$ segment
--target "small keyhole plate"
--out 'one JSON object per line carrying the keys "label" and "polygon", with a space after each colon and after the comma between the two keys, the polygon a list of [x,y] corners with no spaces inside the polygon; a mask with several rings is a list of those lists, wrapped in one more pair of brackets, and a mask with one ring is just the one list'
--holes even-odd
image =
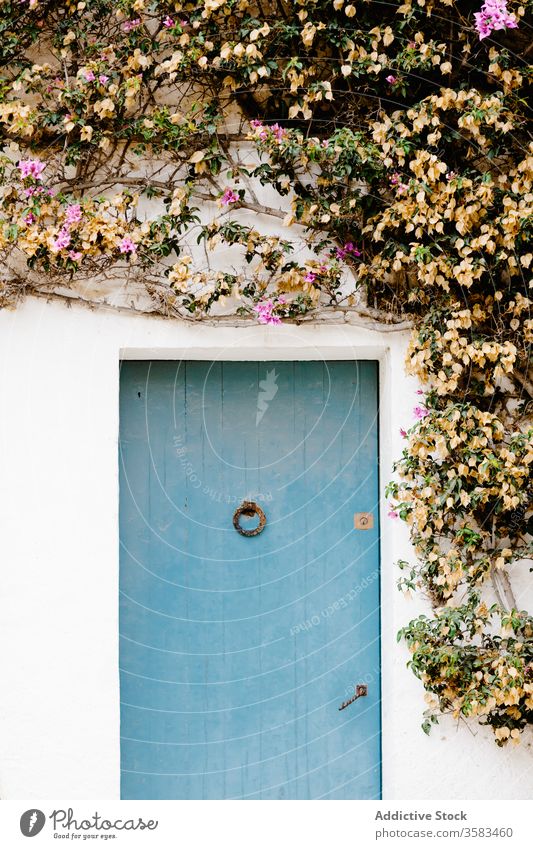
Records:
{"label": "small keyhole plate", "polygon": [[354,525],[355,529],[360,530],[368,530],[373,528],[374,524],[373,517],[373,513],[369,512],[363,512],[354,514]]}

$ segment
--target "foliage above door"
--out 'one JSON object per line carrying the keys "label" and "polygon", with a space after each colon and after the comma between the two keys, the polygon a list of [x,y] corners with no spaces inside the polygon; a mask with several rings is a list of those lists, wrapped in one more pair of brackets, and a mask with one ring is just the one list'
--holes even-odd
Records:
{"label": "foliage above door", "polygon": [[[433,698],[428,723],[442,711],[491,724],[500,743],[518,736],[533,718],[533,619],[511,592],[511,573],[529,568],[531,553],[531,410],[533,391],[528,352],[532,337],[531,298],[532,151],[528,102],[531,0],[407,0],[397,3],[332,0],[249,0],[55,2],[4,0],[2,8],[0,127],[3,136],[0,249],[6,270],[0,292],[1,304],[10,306],[26,293],[103,302],[124,292],[141,310],[194,320],[209,315],[223,303],[240,316],[266,324],[307,320],[328,309],[381,330],[413,328],[407,366],[424,384],[424,402],[415,407],[415,424],[405,422],[406,448],[398,467],[404,483],[389,490],[395,499],[391,513],[409,522],[419,563],[406,571],[407,586],[423,593],[438,611],[432,619],[416,620],[404,633],[413,651],[413,668]],[[492,607],[486,585],[497,594]]]}

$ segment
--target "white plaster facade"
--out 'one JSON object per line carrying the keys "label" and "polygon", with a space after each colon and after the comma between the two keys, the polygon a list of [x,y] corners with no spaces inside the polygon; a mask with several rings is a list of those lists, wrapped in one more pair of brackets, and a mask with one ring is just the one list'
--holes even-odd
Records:
{"label": "white plaster facade", "polygon": [[[121,358],[254,359],[380,359],[381,488],[390,477],[392,462],[402,449],[399,427],[411,424],[416,386],[404,373],[405,333],[382,333],[342,323],[278,327],[201,325],[118,313],[29,299],[15,311],[0,313],[1,590],[0,595],[0,797],[7,799],[114,799],[119,798],[118,547],[118,430],[119,362]],[[396,590],[395,560],[410,556],[406,527],[387,518],[387,503],[382,501],[382,632],[383,794],[385,799],[530,798],[533,792],[533,753],[530,734],[519,747],[497,748],[486,730],[445,721],[426,738],[419,727],[424,706],[422,688],[405,665],[408,655],[404,645],[396,643],[396,631],[420,610],[420,602],[407,599]],[[526,606],[526,576],[516,590],[520,603]]]}

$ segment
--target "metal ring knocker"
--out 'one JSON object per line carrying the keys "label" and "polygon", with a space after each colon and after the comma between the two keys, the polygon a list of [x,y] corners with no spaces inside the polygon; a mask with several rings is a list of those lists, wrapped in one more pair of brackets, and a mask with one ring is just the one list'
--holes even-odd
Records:
{"label": "metal ring knocker", "polygon": [[[248,537],[256,536],[262,532],[266,524],[266,516],[262,509],[254,502],[248,501],[244,501],[237,509],[233,516],[233,524],[236,530],[242,535]],[[243,529],[240,524],[240,519],[241,515],[248,516],[246,517],[257,515],[259,519],[259,523],[257,527],[251,530]]]}

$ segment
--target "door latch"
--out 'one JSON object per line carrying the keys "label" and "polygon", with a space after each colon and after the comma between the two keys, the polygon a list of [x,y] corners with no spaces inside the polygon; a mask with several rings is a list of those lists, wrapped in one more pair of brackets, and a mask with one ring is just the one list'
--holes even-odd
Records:
{"label": "door latch", "polygon": [[368,690],[367,685],[363,684],[357,684],[355,690],[355,695],[348,700],[342,703],[338,709],[340,712],[346,708],[354,702],[361,697],[367,696]]}

